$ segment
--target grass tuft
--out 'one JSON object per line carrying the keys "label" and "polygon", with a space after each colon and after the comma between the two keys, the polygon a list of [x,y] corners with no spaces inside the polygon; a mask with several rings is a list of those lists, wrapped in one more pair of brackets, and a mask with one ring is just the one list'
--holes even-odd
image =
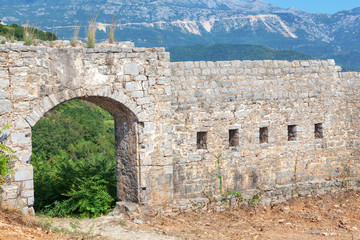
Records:
{"label": "grass tuft", "polygon": [[117,19],[115,15],[112,18],[112,22],[109,28],[109,43],[111,44],[115,42],[114,36],[115,34],[115,32],[117,28]]}
{"label": "grass tuft", "polygon": [[71,44],[73,47],[76,47],[78,42],[78,37],[80,29],[80,26],[77,25],[77,23],[75,23],[74,28],[74,34]]}
{"label": "grass tuft", "polygon": [[96,39],[95,37],[97,28],[96,23],[96,19],[97,21],[98,13],[96,16],[92,17],[91,21],[90,19],[87,35],[87,47],[90,48],[95,48],[95,43]]}
{"label": "grass tuft", "polygon": [[38,226],[38,223],[34,216],[25,214],[18,208],[13,207],[7,204],[3,203],[0,202],[0,215],[1,215],[11,224],[12,224],[29,227]]}
{"label": "grass tuft", "polygon": [[34,26],[30,26],[29,22],[29,18],[27,16],[27,20],[26,25],[24,29],[24,44],[28,46],[32,45],[36,42],[34,40],[35,38],[35,30]]}

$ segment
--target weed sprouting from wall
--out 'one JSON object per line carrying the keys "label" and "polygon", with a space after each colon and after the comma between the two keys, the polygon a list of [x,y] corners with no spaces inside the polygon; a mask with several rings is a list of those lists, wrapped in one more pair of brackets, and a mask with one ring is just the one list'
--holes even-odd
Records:
{"label": "weed sprouting from wall", "polygon": [[158,35],[157,39],[158,37],[158,46],[161,47],[163,43],[163,36],[162,35]]}
{"label": "weed sprouting from wall", "polygon": [[90,48],[95,48],[96,32],[97,29],[96,22],[98,15],[98,14],[95,16],[91,18],[93,19],[90,20],[88,29],[87,34],[87,47]]}
{"label": "weed sprouting from wall", "polygon": [[34,26],[30,26],[29,22],[29,18],[27,16],[27,20],[26,25],[24,29],[24,44],[28,46],[34,44],[35,34],[35,30]]}
{"label": "weed sprouting from wall", "polygon": [[116,29],[117,29],[117,20],[116,16],[113,16],[112,19],[111,26],[110,24],[109,31],[109,43],[114,43],[115,41],[114,37]]}
{"label": "weed sprouting from wall", "polygon": [[341,162],[342,170],[341,176],[345,178],[347,177],[351,177],[352,176],[351,169],[351,162],[350,160],[346,160],[348,161],[344,161],[342,164]]}
{"label": "weed sprouting from wall", "polygon": [[261,201],[261,193],[257,193],[253,195],[252,198],[248,199],[246,199],[246,201],[249,206],[253,206],[254,207],[258,205]]}
{"label": "weed sprouting from wall", "polygon": [[75,23],[74,28],[74,34],[71,44],[73,47],[76,47],[78,42],[78,37],[80,29],[80,26],[77,25],[77,23]]}
{"label": "weed sprouting from wall", "polygon": [[216,159],[217,169],[217,177],[219,180],[219,186],[220,194],[223,194],[223,181],[221,173],[221,166],[220,159],[222,155],[221,153],[217,155],[214,155],[217,160]]}
{"label": "weed sprouting from wall", "polygon": [[[14,152],[10,148],[6,146],[0,138],[0,186],[5,182],[6,178],[6,176],[13,173],[9,164],[11,160],[15,159],[15,157],[13,154]],[[3,131],[9,129],[9,125],[7,125],[1,129],[0,130],[0,137],[2,136]]]}

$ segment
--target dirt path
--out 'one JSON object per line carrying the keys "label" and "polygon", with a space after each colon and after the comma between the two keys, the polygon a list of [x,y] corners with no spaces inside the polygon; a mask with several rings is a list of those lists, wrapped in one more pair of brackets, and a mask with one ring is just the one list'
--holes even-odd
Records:
{"label": "dirt path", "polygon": [[[229,208],[222,212],[216,212],[213,205],[205,205],[196,209],[181,212],[167,208],[149,211],[143,210],[130,216],[121,215],[117,216],[106,216],[94,219],[77,220],[71,219],[52,219],[50,223],[62,233],[72,233],[72,239],[89,239],[92,235],[93,239],[149,240],[186,239],[212,239],[216,240],[249,239],[253,240],[262,239],[287,239],[291,240],[330,239],[360,240],[360,192],[349,191],[335,193],[312,197],[301,197],[295,198],[281,204],[270,206],[261,206],[251,207],[245,204],[239,207]],[[40,231],[35,227],[30,228],[10,221],[0,214],[0,240],[41,239],[68,239],[69,235],[47,233]]]}
{"label": "dirt path", "polygon": [[201,209],[197,211],[180,212],[166,216],[160,215],[148,220],[142,228],[160,231],[164,231],[168,234],[176,236],[180,236],[184,239],[305,239],[339,239],[360,240],[360,192],[348,191],[346,192],[341,192],[314,197],[301,197],[295,198],[281,204],[275,205],[270,207],[260,206],[253,208],[246,205],[237,208],[229,209],[221,213],[217,213],[208,208]]}
{"label": "dirt path", "polygon": [[[174,240],[178,238],[174,237],[171,237],[155,230],[142,229],[137,227],[138,224],[130,220],[123,216],[104,216],[94,219],[87,219],[81,220],[71,219],[57,218],[53,219],[52,226],[63,232],[71,232],[76,234],[80,239],[82,238],[86,239],[92,236],[99,239],[128,240],[169,240]],[[138,219],[135,221],[139,221]]]}

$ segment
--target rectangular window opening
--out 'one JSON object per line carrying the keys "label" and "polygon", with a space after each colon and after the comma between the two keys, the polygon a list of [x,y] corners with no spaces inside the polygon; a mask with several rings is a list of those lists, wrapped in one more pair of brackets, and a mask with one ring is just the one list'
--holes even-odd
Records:
{"label": "rectangular window opening", "polygon": [[235,147],[239,145],[239,142],[238,129],[231,129],[233,130],[229,130],[229,146],[231,147]]}
{"label": "rectangular window opening", "polygon": [[315,125],[315,129],[314,131],[316,140],[317,139],[322,139],[324,137],[323,132],[323,125],[322,123],[318,123],[316,124]]}
{"label": "rectangular window opening", "polygon": [[207,132],[197,132],[197,149],[207,149]]}
{"label": "rectangular window opening", "polygon": [[296,131],[297,125],[288,125],[288,141],[296,141],[296,137],[297,137]]}
{"label": "rectangular window opening", "polygon": [[268,143],[268,127],[261,127],[259,131],[260,144],[261,143]]}

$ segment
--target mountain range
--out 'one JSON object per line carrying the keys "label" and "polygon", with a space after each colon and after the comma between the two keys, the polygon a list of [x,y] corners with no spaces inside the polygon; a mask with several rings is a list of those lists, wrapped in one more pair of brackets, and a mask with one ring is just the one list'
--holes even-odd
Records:
{"label": "mountain range", "polygon": [[55,0],[0,0],[0,19],[7,23],[25,23],[27,16],[33,24],[40,29],[53,32],[61,38],[71,39],[74,33],[74,24],[76,23],[81,26],[79,37],[84,39],[87,25],[91,18],[97,16],[98,31],[97,40],[105,40],[107,35],[107,28],[112,21],[112,17],[116,16],[118,28],[115,35],[118,41],[133,41],[136,46],[143,46],[150,47],[157,46],[172,47],[182,45],[223,43],[264,45],[271,48],[295,50],[319,58],[333,58],[346,69],[360,70],[360,8],[342,11],[334,14],[310,13],[293,8],[285,9],[261,0],[250,0],[246,1],[234,0]]}
{"label": "mountain range", "polygon": [[203,45],[199,44],[186,46],[180,46],[172,47],[167,49],[170,53],[171,61],[175,62],[184,61],[220,61],[243,60],[286,60],[290,61],[299,60],[309,60],[314,58],[296,51],[290,50],[279,50],[257,45],[229,44],[221,44],[217,43],[219,44]]}

